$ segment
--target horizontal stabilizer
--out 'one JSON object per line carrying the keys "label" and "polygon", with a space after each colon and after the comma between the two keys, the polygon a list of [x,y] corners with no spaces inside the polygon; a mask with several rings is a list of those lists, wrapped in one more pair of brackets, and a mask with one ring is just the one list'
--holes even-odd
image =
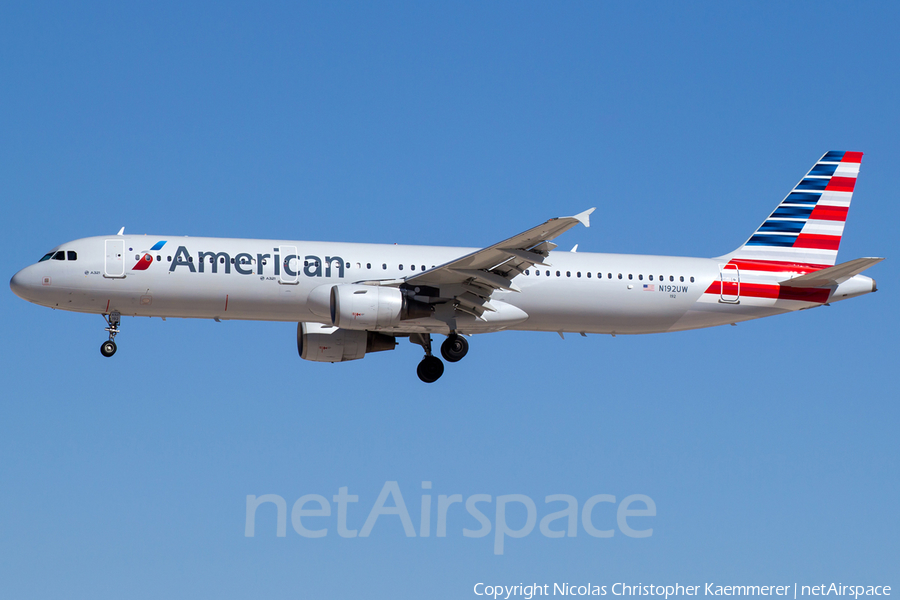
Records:
{"label": "horizontal stabilizer", "polygon": [[870,257],[857,259],[831,267],[809,273],[780,282],[781,287],[800,287],[804,288],[836,286],[885,259],[883,258]]}

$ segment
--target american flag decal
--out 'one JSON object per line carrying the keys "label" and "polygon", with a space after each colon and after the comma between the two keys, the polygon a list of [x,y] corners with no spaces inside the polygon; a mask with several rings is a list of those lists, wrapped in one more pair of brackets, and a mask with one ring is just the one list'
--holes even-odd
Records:
{"label": "american flag decal", "polygon": [[646,291],[655,291],[655,284],[644,284],[643,286],[643,290]]}

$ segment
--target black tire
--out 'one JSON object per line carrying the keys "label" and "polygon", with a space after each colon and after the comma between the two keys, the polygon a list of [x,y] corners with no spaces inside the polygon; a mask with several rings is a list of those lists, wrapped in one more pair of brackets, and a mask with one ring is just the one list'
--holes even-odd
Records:
{"label": "black tire", "polygon": [[445,360],[452,363],[457,362],[467,355],[468,349],[468,341],[463,337],[456,334],[452,334],[441,344],[441,354]]}
{"label": "black tire", "polygon": [[102,343],[100,349],[101,354],[105,357],[110,357],[114,355],[117,349],[115,342],[111,340],[109,340]]}
{"label": "black tire", "polygon": [[441,360],[434,356],[427,356],[422,359],[417,368],[417,374],[421,381],[428,383],[433,383],[443,375],[444,366]]}

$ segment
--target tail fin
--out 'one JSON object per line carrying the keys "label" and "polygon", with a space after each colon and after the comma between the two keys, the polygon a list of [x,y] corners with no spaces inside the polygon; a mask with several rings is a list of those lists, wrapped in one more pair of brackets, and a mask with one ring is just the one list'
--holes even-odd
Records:
{"label": "tail fin", "polygon": [[732,259],[803,265],[819,269],[835,265],[844,225],[858,174],[863,153],[832,151],[826,153],[788,195],[745,244],[726,257]]}

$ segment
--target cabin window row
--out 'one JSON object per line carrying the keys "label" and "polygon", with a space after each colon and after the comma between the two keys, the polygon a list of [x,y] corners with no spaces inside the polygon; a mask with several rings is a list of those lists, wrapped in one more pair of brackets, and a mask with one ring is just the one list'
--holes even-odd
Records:
{"label": "cabin window row", "polygon": [[[47,260],[67,260],[72,261],[77,260],[77,254],[73,251],[59,251],[46,254],[39,262]],[[662,282],[666,281],[666,275],[659,275],[657,280],[652,274],[647,276],[649,281],[656,280]],[[410,263],[409,270],[414,271],[420,268],[423,272],[427,270],[426,265],[418,266]],[[319,267],[319,261],[310,261],[304,260],[304,267],[310,266]],[[241,258],[241,264],[252,264],[256,260]],[[584,276],[589,279],[594,277],[594,272],[585,272]],[[673,275],[668,275],[668,282],[675,282],[677,278]],[[615,277],[620,280],[624,279],[626,275],[619,272]],[[575,277],[580,279],[583,275],[582,271],[575,271]],[[596,279],[603,279],[604,275],[602,272],[596,272]],[[534,268],[534,276],[541,276],[541,270]],[[614,279],[614,273],[608,272],[605,278]],[[544,276],[551,277],[553,272],[546,269]],[[529,269],[524,272],[526,276],[531,276],[533,270]],[[628,272],[627,279],[634,280],[634,274]],[[556,270],[555,277],[562,277],[562,271]],[[572,277],[572,271],[565,271],[565,277]],[[637,280],[644,280],[644,274],[637,274]],[[678,282],[685,282],[685,276],[678,276]],[[219,256],[219,262],[225,264],[225,257]],[[215,263],[215,257],[209,257],[209,264]],[[372,269],[372,263],[366,263],[366,269]],[[382,269],[387,270],[389,265],[383,262]],[[398,264],[398,270],[404,270],[404,264]],[[692,284],[696,279],[691,275],[688,279]],[[161,262],[162,256],[157,254],[156,260]],[[352,263],[348,262],[344,266],[349,269]],[[172,256],[167,256],[168,263],[172,261]],[[235,263],[235,258],[230,258],[231,265]],[[261,264],[266,265],[268,260],[263,259]],[[193,262],[193,257],[188,257],[188,262]],[[136,260],[140,260],[140,255],[135,255]],[[433,264],[431,268],[435,268]]]}
{"label": "cabin window row", "polygon": [[[606,279],[612,279],[615,277],[620,280],[627,278],[629,280],[634,280],[634,274],[630,273],[626,275],[622,273],[615,275],[611,272],[607,272]],[[667,280],[665,275],[659,275],[657,280],[653,275],[648,275],[648,280],[652,281],[656,280],[662,282]],[[605,275],[601,272],[596,272],[596,279],[603,279]],[[670,274],[667,281],[676,282],[676,276]],[[594,278],[593,272],[586,272],[584,275],[588,278]],[[686,282],[685,276],[677,276],[678,282]],[[538,269],[534,269],[534,276],[541,276],[541,271]],[[548,277],[552,276],[552,270],[546,270],[544,276]],[[575,271],[576,278],[581,278],[583,274],[581,271]],[[556,277],[562,277],[562,271],[558,270],[554,272]],[[637,274],[637,280],[642,281],[644,278],[644,274]],[[565,277],[572,277],[572,271],[565,271]],[[526,276],[531,276],[531,269],[525,271]],[[692,283],[696,280],[691,276],[687,279]]]}

